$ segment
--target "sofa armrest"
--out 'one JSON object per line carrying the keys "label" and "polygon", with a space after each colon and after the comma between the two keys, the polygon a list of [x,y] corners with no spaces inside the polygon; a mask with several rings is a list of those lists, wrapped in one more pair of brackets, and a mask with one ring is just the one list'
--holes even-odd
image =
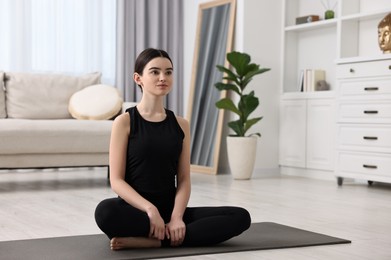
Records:
{"label": "sofa armrest", "polygon": [[123,114],[126,110],[126,109],[137,105],[139,103],[135,102],[123,102],[122,107],[122,112]]}

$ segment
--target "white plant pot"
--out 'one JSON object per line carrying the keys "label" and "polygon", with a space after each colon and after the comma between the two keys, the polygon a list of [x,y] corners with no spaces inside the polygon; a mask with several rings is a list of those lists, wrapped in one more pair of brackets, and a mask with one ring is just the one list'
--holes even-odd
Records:
{"label": "white plant pot", "polygon": [[229,165],[234,179],[250,179],[253,173],[256,155],[258,136],[244,137],[235,137],[227,136],[227,148]]}

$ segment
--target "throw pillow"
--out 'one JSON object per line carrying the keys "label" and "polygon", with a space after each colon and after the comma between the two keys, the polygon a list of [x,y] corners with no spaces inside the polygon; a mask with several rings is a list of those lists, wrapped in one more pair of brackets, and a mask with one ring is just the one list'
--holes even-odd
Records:
{"label": "throw pillow", "polygon": [[73,94],[70,99],[68,109],[70,113],[73,117],[77,119],[98,120],[105,120],[110,119],[116,116],[121,110],[123,101],[119,92],[117,88],[107,85],[99,84],[97,85],[89,86]]}
{"label": "throw pillow", "polygon": [[70,97],[76,92],[88,86],[99,84],[101,79],[101,73],[93,73],[80,76],[74,76],[59,74],[45,74],[23,73],[5,73],[6,101],[6,109],[8,118],[31,119],[61,119],[72,118],[68,111],[68,105]]}

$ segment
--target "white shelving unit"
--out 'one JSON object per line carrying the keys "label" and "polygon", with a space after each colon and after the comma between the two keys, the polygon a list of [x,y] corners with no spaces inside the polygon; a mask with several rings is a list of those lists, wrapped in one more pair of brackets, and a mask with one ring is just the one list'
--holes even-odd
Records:
{"label": "white shelving unit", "polygon": [[[331,90],[335,90],[336,86],[336,63],[357,62],[370,60],[385,59],[378,46],[377,35],[377,24],[386,14],[391,12],[391,0],[329,0],[331,7],[336,3],[335,19],[324,20],[324,8],[320,0],[284,0],[284,5],[283,38],[283,69],[282,94],[301,91],[298,87],[299,77],[299,70],[308,68],[323,69],[326,71],[326,81],[330,84]],[[310,23],[295,25],[295,18],[308,15],[319,15],[322,20]]]}
{"label": "white shelving unit", "polygon": [[[283,0],[284,9],[282,35],[283,42],[282,53],[282,79],[281,83],[280,152],[280,164],[282,169],[291,168],[299,168],[306,170],[314,170],[326,171],[328,176],[334,176],[334,158],[336,151],[335,146],[328,145],[323,142],[317,142],[316,137],[326,140],[335,140],[335,130],[330,129],[336,126],[335,106],[336,92],[338,88],[337,73],[337,65],[391,59],[391,55],[383,55],[378,45],[377,26],[381,19],[391,12],[391,0],[329,0],[330,6],[335,6],[335,18],[324,21],[325,8],[320,0]],[[300,71],[306,69],[320,69],[326,72],[326,80],[330,87],[329,91],[301,92],[299,84]],[[309,15],[320,15],[320,21],[296,25],[296,18]],[[301,115],[294,115],[301,120],[287,120],[287,112],[288,107],[302,109],[295,109]],[[297,133],[296,145],[301,145],[301,147],[293,148],[290,138],[295,138],[293,132],[286,129],[305,129],[305,133]],[[311,156],[314,152],[319,154],[324,162],[319,164],[311,163]],[[311,127],[312,121],[318,118],[322,118],[323,129]],[[310,108],[320,107],[322,103],[322,111]],[[324,119],[330,127],[326,127]],[[297,155],[291,152],[297,150]],[[294,159],[301,158],[300,162]]]}
{"label": "white shelving unit", "polygon": [[326,80],[332,88],[334,87],[335,71],[335,60],[337,57],[337,28],[338,20],[337,18],[296,25],[295,22],[297,17],[309,15],[319,15],[322,20],[325,10],[320,1],[308,0],[284,0],[285,18],[283,22],[282,36],[283,44],[282,56],[283,74],[282,86],[281,90],[283,95],[300,92],[299,79],[300,71],[307,68],[318,69],[322,69],[326,71]]}

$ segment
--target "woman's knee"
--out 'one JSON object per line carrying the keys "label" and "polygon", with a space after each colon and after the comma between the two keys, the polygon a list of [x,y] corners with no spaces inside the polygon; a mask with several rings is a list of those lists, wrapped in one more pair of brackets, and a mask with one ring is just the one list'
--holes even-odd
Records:
{"label": "woman's knee", "polygon": [[115,204],[115,200],[113,199],[105,199],[98,204],[95,210],[95,220],[99,228],[103,231],[106,229],[105,227],[107,224],[112,222],[111,217],[112,219],[113,213],[116,211],[114,210]]}
{"label": "woman's knee", "polygon": [[236,207],[235,210],[235,215],[237,223],[237,227],[240,227],[241,232],[245,231],[246,230],[250,227],[251,223],[251,217],[249,212],[245,209],[240,207]]}
{"label": "woman's knee", "polygon": [[246,229],[248,229],[250,227],[251,223],[251,216],[249,212],[245,209],[241,209],[243,210],[242,216],[243,214],[243,219],[244,219],[243,221],[246,225]]}
{"label": "woman's knee", "polygon": [[149,218],[146,213],[128,204],[120,198],[112,198],[110,199],[106,199],[100,202],[97,206],[95,212],[95,219],[98,226],[106,235],[110,238],[117,236],[123,237],[134,236],[147,236],[149,232],[150,228]]}

